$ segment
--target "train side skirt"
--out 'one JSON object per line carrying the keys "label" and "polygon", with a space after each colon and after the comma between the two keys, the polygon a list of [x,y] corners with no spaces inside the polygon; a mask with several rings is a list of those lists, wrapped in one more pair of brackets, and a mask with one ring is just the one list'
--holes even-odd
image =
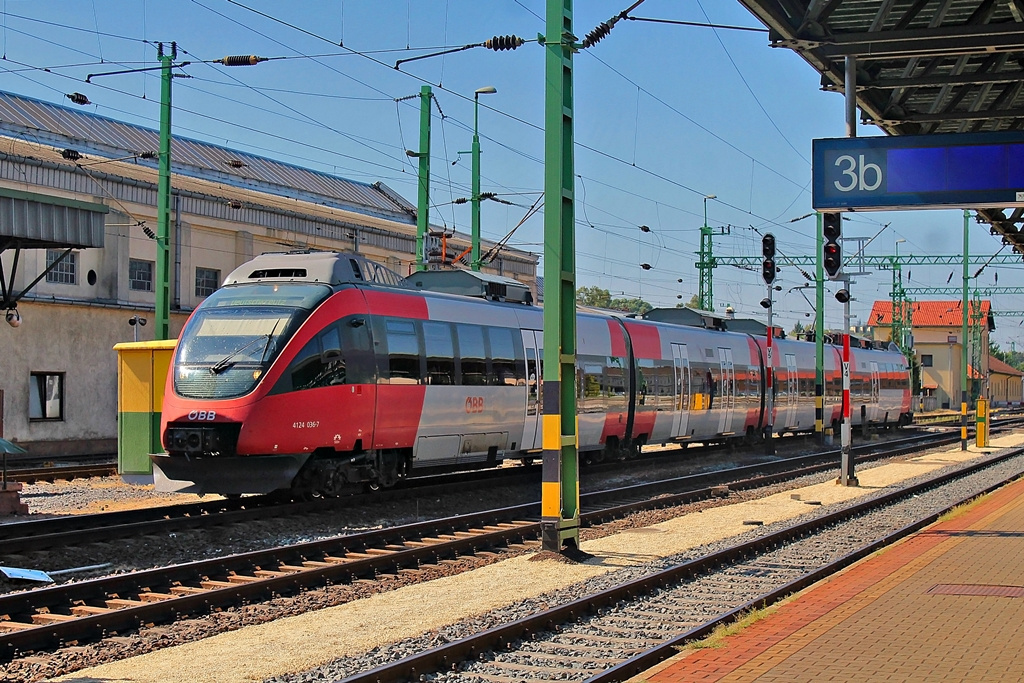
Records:
{"label": "train side skirt", "polygon": [[296,475],[309,458],[310,454],[296,454],[253,456],[223,456],[201,457],[173,456],[165,454],[154,454],[150,456],[153,464],[155,485],[158,491],[199,494],[212,493],[232,495],[237,494],[266,494],[277,490],[290,488]]}

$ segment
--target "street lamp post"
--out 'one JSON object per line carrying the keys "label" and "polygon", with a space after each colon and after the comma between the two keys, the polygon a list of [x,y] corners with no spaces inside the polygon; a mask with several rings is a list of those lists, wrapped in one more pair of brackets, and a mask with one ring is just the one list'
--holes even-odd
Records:
{"label": "street lamp post", "polygon": [[481,226],[480,205],[481,201],[480,188],[480,145],[478,127],[479,95],[484,94],[493,94],[498,91],[492,86],[486,86],[476,90],[474,94],[474,132],[472,146],[472,194],[471,201],[472,205],[471,228],[471,269],[478,272],[481,267],[480,243],[481,237]]}

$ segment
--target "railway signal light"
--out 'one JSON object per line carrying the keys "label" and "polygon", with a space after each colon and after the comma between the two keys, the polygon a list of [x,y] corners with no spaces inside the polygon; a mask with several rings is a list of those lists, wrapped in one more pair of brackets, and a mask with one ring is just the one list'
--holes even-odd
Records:
{"label": "railway signal light", "polygon": [[823,235],[825,240],[822,257],[825,271],[830,279],[835,279],[841,269],[842,261],[842,251],[839,242],[841,235],[841,214],[836,212],[823,213]]}
{"label": "railway signal light", "polygon": [[762,266],[762,276],[766,284],[771,285],[775,278],[777,269],[774,258],[775,254],[775,238],[773,234],[767,232],[762,239],[762,248],[764,260]]}

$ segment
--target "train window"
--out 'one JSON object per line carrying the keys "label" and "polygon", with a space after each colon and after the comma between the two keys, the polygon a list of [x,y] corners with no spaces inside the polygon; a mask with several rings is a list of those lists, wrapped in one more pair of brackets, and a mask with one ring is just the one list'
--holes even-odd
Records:
{"label": "train window", "polygon": [[423,321],[423,327],[427,369],[427,384],[434,385],[455,385],[455,371],[454,350],[451,327],[449,323]]}
{"label": "train window", "polygon": [[607,410],[606,398],[608,394],[605,373],[605,356],[577,355],[577,385],[578,411],[582,413],[603,412]]}
{"label": "train window", "polygon": [[525,375],[522,362],[521,353],[517,353],[517,346],[514,342],[512,330],[508,328],[491,327],[487,329],[490,346],[492,362],[492,372],[491,383],[497,385],[518,385],[525,383]]}
{"label": "train window", "polygon": [[297,355],[290,368],[291,389],[297,391],[346,383],[346,373],[345,360],[342,352],[339,332],[337,326],[332,325],[308,343]]}
{"label": "train window", "polygon": [[527,408],[527,415],[533,415],[537,414],[537,403],[539,399],[539,384],[537,354],[535,349],[529,346],[525,348],[526,353],[528,397]]}
{"label": "train window", "polygon": [[469,386],[478,386],[487,384],[487,360],[483,330],[481,326],[460,324],[457,328],[457,334],[460,358],[461,384]]}
{"label": "train window", "polygon": [[421,379],[420,360],[421,352],[415,322],[410,320],[388,319],[385,325],[388,349],[388,364],[390,384],[419,384]]}
{"label": "train window", "polygon": [[356,259],[349,259],[353,272],[353,276],[355,280],[363,280],[363,275],[358,263]]}
{"label": "train window", "polygon": [[674,365],[673,361],[646,359],[637,359],[638,385],[638,404],[648,410],[669,411],[673,409],[674,403]]}

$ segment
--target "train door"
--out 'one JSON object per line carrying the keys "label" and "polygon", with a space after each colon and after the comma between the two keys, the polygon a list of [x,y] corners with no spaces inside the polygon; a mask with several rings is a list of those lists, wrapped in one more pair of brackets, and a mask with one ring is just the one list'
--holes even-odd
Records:
{"label": "train door", "polygon": [[798,412],[799,398],[799,371],[797,363],[796,354],[785,354],[785,358],[787,370],[787,378],[784,423],[788,427],[796,427],[799,420]]}
{"label": "train door", "polygon": [[675,377],[675,403],[672,436],[683,436],[688,434],[688,418],[690,405],[689,396],[689,364],[687,348],[685,344],[672,343],[672,349]]}
{"label": "train door", "polygon": [[720,367],[720,384],[718,388],[719,400],[719,434],[730,430],[735,402],[735,375],[732,352],[730,348],[719,347]]}
{"label": "train door", "polygon": [[541,448],[541,399],[542,357],[541,353],[542,337],[543,332],[531,330],[522,330],[527,368],[527,391],[524,430],[521,447],[522,451]]}
{"label": "train door", "polygon": [[880,410],[880,382],[879,367],[877,361],[870,362],[871,384],[870,409],[872,414],[868,418],[878,420],[882,418],[882,414]]}

